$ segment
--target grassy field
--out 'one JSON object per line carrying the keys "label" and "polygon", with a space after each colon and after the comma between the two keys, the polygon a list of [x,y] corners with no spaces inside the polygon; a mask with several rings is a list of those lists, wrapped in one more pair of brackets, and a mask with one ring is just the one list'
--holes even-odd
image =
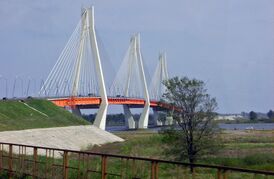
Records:
{"label": "grassy field", "polygon": [[[213,164],[237,167],[253,169],[262,170],[274,171],[274,131],[224,131],[222,134],[222,138],[224,142],[224,148],[214,155],[206,156],[198,161],[198,163]],[[115,134],[127,140],[122,143],[118,143],[108,144],[98,147],[94,147],[90,150],[92,151],[109,153],[124,154],[122,155],[140,156],[163,159],[173,160],[173,156],[165,156],[165,148],[170,147],[162,144],[162,135],[154,132],[144,131],[130,131],[128,132],[120,132]]]}
{"label": "grassy field", "polygon": [[[198,163],[223,165],[237,167],[252,169],[274,171],[274,131],[244,131],[234,130],[232,131],[223,131],[222,135],[222,139],[224,142],[224,148],[217,153],[213,155],[206,156],[198,161]],[[0,131],[14,130],[18,130],[36,128],[56,127],[78,125],[83,125],[90,124],[83,119],[75,116],[69,112],[61,108],[57,107],[49,101],[43,100],[31,99],[23,102],[17,101],[0,101]],[[147,130],[138,130],[134,131],[116,132],[115,134],[125,139],[127,141],[120,143],[115,143],[92,147],[89,151],[104,153],[120,154],[124,155],[139,156],[169,160],[174,160],[174,157],[165,155],[165,149],[170,147],[162,142],[163,135]],[[76,159],[71,161],[77,163]]]}
{"label": "grassy field", "polygon": [[23,102],[17,101],[0,101],[0,131],[16,130],[29,129],[38,128],[57,127],[77,125],[84,125],[91,124],[83,119],[73,115],[69,112],[63,109],[56,106],[52,103],[48,101],[44,100],[30,99]]}
{"label": "grassy field", "polygon": [[[273,148],[269,148],[269,143],[273,144],[274,140],[273,137],[274,131],[227,131],[222,134],[225,141],[224,149],[212,156],[207,156],[197,162],[199,163],[231,166],[252,169],[274,171],[274,165]],[[105,153],[111,153],[138,156],[143,156],[153,158],[158,158],[168,160],[173,160],[172,157],[164,155],[164,149],[169,146],[162,145],[162,136],[157,133],[145,130],[139,130],[137,131],[130,131],[115,133],[126,140],[126,142],[108,144],[101,146],[94,147],[89,151]],[[93,155],[89,156],[87,155],[69,154],[69,169],[68,174],[70,178],[101,178],[101,163],[100,156]],[[116,159],[112,157],[107,157],[107,172],[116,175],[122,174],[124,178],[150,178],[151,163],[137,160],[120,159]],[[195,174],[191,174],[189,167],[179,166],[159,163],[159,178],[177,178],[214,179],[217,175],[217,170],[215,169],[195,168]],[[53,162],[44,156],[39,156],[38,159],[39,163],[50,161],[46,164],[39,166],[38,175],[41,176],[53,176],[57,178],[62,178],[63,170],[62,164],[64,159],[60,158],[56,158]],[[265,178],[272,179],[274,176],[255,175],[246,173],[227,171],[227,179],[239,179],[246,178],[261,179]],[[30,173],[34,170],[32,165],[26,165],[25,172]],[[0,172],[0,177],[4,178],[8,176],[8,172]],[[15,159],[13,165],[19,168],[21,164]],[[7,168],[9,163],[5,157],[3,164]],[[24,174],[19,172],[17,173],[19,178],[24,178]],[[245,143],[244,147],[239,145],[243,140]],[[33,160],[33,156],[26,156],[29,160]],[[121,178],[117,177],[108,175],[108,178]],[[55,166],[59,165],[62,167],[50,167],[54,163]],[[252,147],[250,148],[246,147],[249,143]],[[50,165],[49,169],[45,168]],[[256,147],[256,143],[260,144]],[[252,154],[255,150],[256,154]]]}

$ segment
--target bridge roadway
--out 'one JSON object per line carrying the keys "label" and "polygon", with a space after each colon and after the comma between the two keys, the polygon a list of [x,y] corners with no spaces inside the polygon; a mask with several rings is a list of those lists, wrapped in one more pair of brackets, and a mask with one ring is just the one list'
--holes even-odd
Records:
{"label": "bridge roadway", "polygon": [[[52,102],[56,105],[60,107],[68,107],[72,108],[76,106],[80,108],[80,109],[84,109],[99,108],[99,107],[101,103],[101,97],[58,97],[54,98],[48,98],[48,100]],[[140,98],[136,98],[116,97],[108,97],[108,101],[109,105],[127,105],[131,108],[140,108],[144,107],[146,102],[144,99]],[[174,108],[170,105],[159,101],[154,100],[150,100],[150,107],[155,109],[158,110],[163,110],[172,109]]]}

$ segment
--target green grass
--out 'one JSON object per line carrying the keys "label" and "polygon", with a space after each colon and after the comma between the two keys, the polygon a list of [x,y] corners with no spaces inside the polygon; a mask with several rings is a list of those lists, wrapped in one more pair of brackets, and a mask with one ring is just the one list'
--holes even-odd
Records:
{"label": "green grass", "polygon": [[246,168],[250,169],[263,170],[270,171],[274,171],[274,154],[256,154],[252,155],[249,155],[241,158],[227,157],[207,157],[200,160],[198,161],[201,163],[205,163],[210,164],[227,166],[234,167]]}
{"label": "green grass", "polygon": [[[256,134],[252,134],[254,135],[246,136],[238,136],[233,138],[229,138],[229,142],[234,143],[239,143],[237,144],[244,143],[274,143],[274,140],[273,135],[269,136],[256,136]],[[266,131],[262,131],[263,134]],[[226,137],[226,141],[228,138],[229,137]]]}
{"label": "green grass", "polygon": [[250,143],[244,142],[246,143],[231,143],[225,144],[225,148],[228,149],[247,149],[262,148],[274,148],[274,143]]}
{"label": "green grass", "polygon": [[[263,132],[257,131],[256,135],[253,133],[244,135],[232,134],[227,135],[226,133],[223,134],[224,144],[224,148],[220,150],[217,154],[206,156],[200,159],[197,163],[211,164],[216,165],[220,165],[245,168],[260,170],[274,171],[274,154],[270,150],[274,148],[273,135],[271,131],[266,132],[262,131]],[[168,160],[173,160],[175,157],[165,155],[165,149],[172,146],[167,146],[167,144],[163,144],[162,140],[162,136],[163,135],[147,131],[143,131],[136,131],[122,132],[114,133],[117,135],[125,139],[126,141],[122,143],[110,144],[104,145],[96,149],[97,153],[98,152],[102,151],[106,153],[114,153],[124,155],[139,156],[163,159]],[[187,163],[187,160],[183,161]]]}
{"label": "green grass", "polygon": [[67,126],[80,125],[84,125],[91,124],[84,120],[74,115],[64,109],[56,106],[52,103],[50,101],[37,99],[30,99],[25,101],[25,103],[39,111],[47,115],[46,116],[34,110],[27,106],[23,103],[18,101],[0,101],[0,131],[17,130],[30,129],[37,128],[60,127]]}
{"label": "green grass", "polygon": [[133,140],[127,140],[121,147],[121,153],[125,155],[137,156],[141,156],[156,157],[162,153],[163,151],[161,145],[162,136],[158,135],[159,134],[155,134],[146,137],[142,137],[136,138]]}

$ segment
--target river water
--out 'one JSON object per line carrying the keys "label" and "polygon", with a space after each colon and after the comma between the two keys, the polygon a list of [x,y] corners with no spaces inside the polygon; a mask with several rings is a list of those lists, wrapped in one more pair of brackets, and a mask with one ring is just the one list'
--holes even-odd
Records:
{"label": "river water", "polygon": [[243,130],[247,129],[262,130],[274,130],[274,123],[250,123],[234,124],[228,124],[220,123],[219,126],[221,129],[234,130]]}
{"label": "river water", "polygon": [[[274,130],[274,123],[248,123],[234,124],[230,124],[220,123],[218,124],[221,129],[230,130],[245,130],[249,129],[258,130]],[[127,127],[123,126],[109,126],[105,128],[107,129],[105,130],[110,131],[124,131],[128,130]],[[149,127],[149,129],[157,131],[162,129],[164,127]]]}

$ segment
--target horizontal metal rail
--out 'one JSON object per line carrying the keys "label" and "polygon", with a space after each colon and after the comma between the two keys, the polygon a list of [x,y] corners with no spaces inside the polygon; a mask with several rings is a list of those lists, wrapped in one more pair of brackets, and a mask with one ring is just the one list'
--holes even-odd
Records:
{"label": "horizontal metal rail", "polygon": [[[148,178],[157,179],[161,175],[165,176],[173,174],[176,167],[177,172],[174,177],[180,178],[182,172],[187,175],[190,174],[192,177],[202,172],[198,170],[207,170],[207,173],[211,174],[213,169],[217,179],[227,178],[227,175],[234,172],[255,175],[274,176],[274,172],[270,171],[263,171],[232,167],[215,165],[199,164],[193,164],[181,162],[156,159],[149,158],[100,153],[62,149],[47,147],[40,147],[31,145],[27,145],[10,143],[0,142],[0,172],[7,172],[8,177],[14,177],[19,174],[23,176],[31,176],[37,178],[51,178],[55,175],[55,178],[72,178],[68,176],[71,175],[77,178],[89,178],[90,174],[98,176],[90,178],[100,178],[104,179],[108,176],[111,176],[115,178]],[[146,175],[146,177],[137,177],[140,175],[140,171]],[[170,173],[166,173],[170,170]]]}

